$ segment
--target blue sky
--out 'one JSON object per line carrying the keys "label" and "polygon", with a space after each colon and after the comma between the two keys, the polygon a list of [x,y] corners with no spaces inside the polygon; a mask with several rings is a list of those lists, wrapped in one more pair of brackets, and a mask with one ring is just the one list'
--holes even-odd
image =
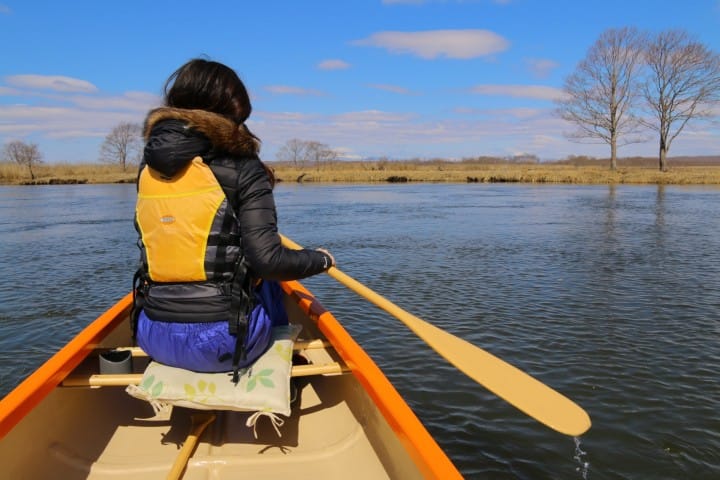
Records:
{"label": "blue sky", "polygon": [[[276,151],[290,138],[320,141],[342,152],[347,159],[386,156],[393,158],[458,158],[482,155],[534,154],[547,161],[574,154],[608,156],[608,146],[572,143],[563,135],[573,128],[553,115],[554,102],[564,81],[604,29],[629,26],[654,32],[672,28],[685,29],[716,52],[720,50],[720,0],[606,0],[602,1],[552,0],[288,0],[187,2],[183,0],[142,2],[0,0],[0,144],[16,139],[38,143],[47,162],[96,162],[101,142],[114,125],[124,121],[142,122],[148,109],[159,105],[161,88],[169,74],[188,59],[202,55],[229,65],[241,75],[251,93],[254,111],[247,125],[263,140],[262,158],[273,161]],[[672,146],[670,155],[720,154],[720,124],[706,122],[688,126]],[[620,148],[620,156],[657,155],[657,141],[653,135],[648,142]]]}

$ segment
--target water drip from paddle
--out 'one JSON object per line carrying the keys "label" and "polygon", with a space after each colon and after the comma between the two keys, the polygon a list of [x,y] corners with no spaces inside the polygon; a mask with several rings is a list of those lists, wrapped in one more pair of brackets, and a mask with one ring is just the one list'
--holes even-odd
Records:
{"label": "water drip from paddle", "polygon": [[581,449],[581,442],[579,437],[574,437],[575,448],[574,459],[577,464],[576,470],[581,476],[582,480],[587,480],[588,476],[590,463],[587,461],[586,457],[587,453]]}

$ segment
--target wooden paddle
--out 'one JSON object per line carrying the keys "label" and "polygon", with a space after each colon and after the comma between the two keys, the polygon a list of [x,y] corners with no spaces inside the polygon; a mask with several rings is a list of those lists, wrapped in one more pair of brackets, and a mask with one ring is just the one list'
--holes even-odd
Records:
{"label": "wooden paddle", "polygon": [[[534,419],[561,433],[572,436],[579,436],[590,428],[591,422],[587,413],[571,400],[524,372],[482,349],[409,313],[342,272],[334,266],[326,272],[334,279],[361,296],[397,318],[446,360],[475,381]],[[302,249],[302,247],[281,234],[282,244],[291,249]]]}
{"label": "wooden paddle", "polygon": [[167,480],[177,480],[181,478],[189,460],[198,441],[203,432],[208,425],[215,420],[216,414],[204,412],[191,415],[191,426],[190,431],[167,477]]}

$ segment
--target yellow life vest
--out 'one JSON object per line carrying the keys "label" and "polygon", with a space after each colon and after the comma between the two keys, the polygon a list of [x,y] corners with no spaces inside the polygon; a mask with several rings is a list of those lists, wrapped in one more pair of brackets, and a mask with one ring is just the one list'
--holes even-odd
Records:
{"label": "yellow life vest", "polygon": [[227,212],[218,212],[222,209],[228,209],[225,193],[208,165],[198,156],[193,159],[184,170],[171,179],[163,178],[158,172],[146,166],[141,172],[138,183],[138,198],[136,206],[136,220],[143,244],[148,276],[154,282],[194,282],[208,280],[213,274],[212,267],[216,260],[208,252],[208,241],[212,235],[218,235],[223,226],[223,219]]}

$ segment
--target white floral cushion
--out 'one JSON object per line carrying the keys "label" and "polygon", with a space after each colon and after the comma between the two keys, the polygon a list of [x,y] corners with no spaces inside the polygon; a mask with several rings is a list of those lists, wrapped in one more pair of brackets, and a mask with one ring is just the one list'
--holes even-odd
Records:
{"label": "white floral cushion", "polygon": [[161,364],[154,361],[150,362],[144,373],[140,385],[129,385],[126,391],[134,397],[150,402],[155,407],[165,404],[207,410],[230,410],[290,415],[290,379],[292,364],[293,344],[302,327],[296,326],[273,327],[271,347],[251,366],[241,370],[239,382],[234,384],[229,373],[198,373]]}

